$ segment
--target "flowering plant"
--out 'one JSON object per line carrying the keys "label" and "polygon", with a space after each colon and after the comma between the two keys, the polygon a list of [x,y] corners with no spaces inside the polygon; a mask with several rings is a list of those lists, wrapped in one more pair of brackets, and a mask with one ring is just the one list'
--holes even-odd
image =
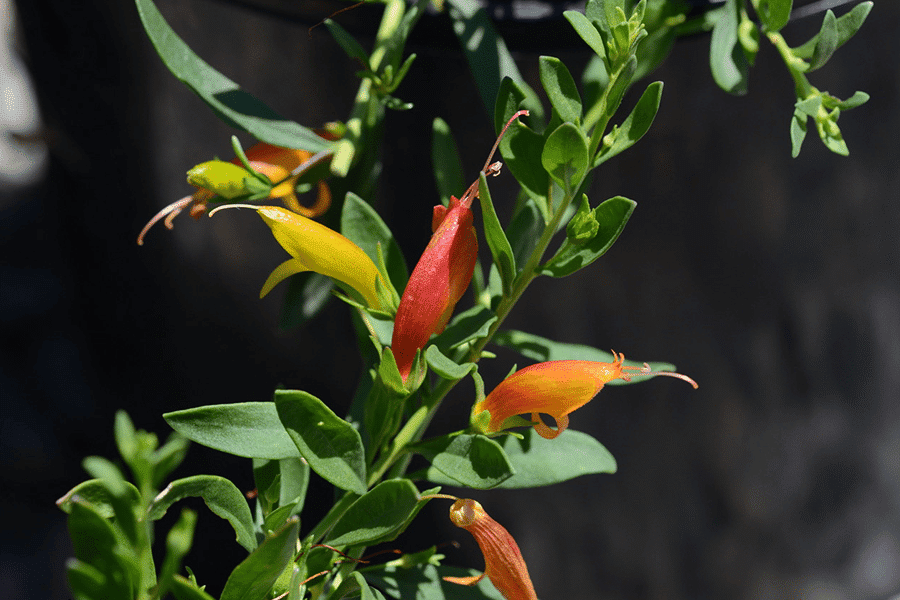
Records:
{"label": "flowering plant", "polygon": [[[431,239],[410,273],[389,227],[368,202],[366,182],[376,175],[377,140],[388,110],[412,108],[395,96],[416,55],[404,56],[406,39],[431,3],[387,0],[371,52],[333,20],[324,21],[339,47],[364,67],[350,116],[318,132],[283,118],[200,59],[174,33],[151,0],[135,0],[145,29],[165,64],[228,123],[260,140],[245,152],[233,137],[234,161],[206,160],[187,171],[195,192],[161,210],[140,235],[141,244],[154,222],[164,219],[167,226],[186,207],[197,217],[227,208],[250,209],[261,217],[289,258],[275,268],[262,285],[262,296],[286,279],[305,278],[302,293],[292,299],[314,312],[333,296],[345,302],[359,338],[364,365],[352,407],[343,416],[307,391],[276,389],[272,400],[201,406],[165,414],[175,433],[160,447],[155,436],[135,429],[126,412],[116,414],[115,439],[130,480],[112,460],[89,456],[83,466],[93,478],[74,487],[58,501],[68,514],[75,555],[68,565],[71,589],[78,600],[161,598],[169,594],[181,600],[396,598],[538,598],[523,556],[512,535],[476,500],[447,495],[443,488],[486,490],[550,485],[583,475],[615,472],[615,460],[597,439],[569,428],[569,415],[595,397],[606,383],[633,383],[664,374],[698,385],[669,364],[625,361],[625,356],[504,328],[505,320],[535,278],[572,275],[602,257],[621,234],[637,203],[620,195],[596,204],[588,197],[594,170],[635,144],[649,129],[661,102],[662,82],[650,83],[624,117],[618,116],[626,91],[659,64],[680,34],[711,30],[711,66],[716,81],[731,93],[743,90],[762,35],[779,51],[795,84],[797,96],[790,132],[796,155],[811,116],[824,143],[837,154],[848,151],[836,123],[840,113],[867,100],[862,91],[843,101],[813,87],[806,77],[858,30],[872,5],[864,2],[838,20],[829,10],[818,35],[799,47],[789,47],[780,33],[790,17],[791,0],[753,0],[754,20],[739,0],[728,0],[714,12],[693,16],[678,2],[663,0],[589,0],[583,12],[567,11],[565,17],[593,54],[579,89],[568,67],[559,58],[540,57],[539,72],[549,111],[521,75],[483,10],[464,0],[446,2],[494,122],[498,140],[474,181],[463,191],[462,163],[445,122],[434,120],[434,162],[442,203],[433,208]],[[199,497],[230,525],[247,555],[232,571],[222,590],[206,590],[202,567],[185,568],[197,514],[186,507],[167,534],[160,564],[153,555],[154,523],[185,497]],[[473,534],[484,555],[484,572],[446,566],[435,545],[384,562],[368,558],[367,549],[392,542],[408,528],[427,503],[451,500],[450,521]],[[255,489],[246,494],[227,478],[200,474],[165,482],[186,455],[188,440],[252,460]],[[463,379],[474,382],[466,429],[437,435],[428,428],[446,398]],[[494,358],[487,344],[503,346],[537,363],[513,371],[486,394],[479,361]],[[500,222],[487,176],[513,177],[521,188],[509,224]],[[334,502],[319,522],[303,522],[309,482],[315,476],[334,487]],[[470,309],[455,310],[471,286],[474,300]],[[314,188],[315,200],[307,207],[298,196]],[[484,72],[485,52],[500,73]],[[479,236],[488,248],[479,258]],[[541,415],[553,417],[555,429]]]}

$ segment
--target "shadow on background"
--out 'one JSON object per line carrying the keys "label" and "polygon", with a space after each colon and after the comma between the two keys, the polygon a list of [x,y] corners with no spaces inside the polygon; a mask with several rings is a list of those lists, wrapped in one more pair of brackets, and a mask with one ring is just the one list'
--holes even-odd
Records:
{"label": "shadow on background", "polygon": [[[619,461],[619,472],[543,489],[472,494],[518,538],[541,598],[596,599],[781,598],[877,600],[900,593],[900,253],[897,241],[900,189],[897,62],[892,62],[900,5],[878,1],[866,26],[812,81],[842,98],[864,89],[873,99],[840,121],[852,156],[833,156],[811,133],[799,158],[790,159],[791,82],[772,47],[762,48],[747,97],[729,97],[714,86],[708,71],[708,39],[684,40],[653,78],[666,81],[661,111],[645,140],[598,171],[591,199],[625,195],[639,204],[621,240],[592,268],[563,280],[538,280],[508,324],[557,339],[619,350],[632,358],[673,361],[702,385],[697,392],[666,379],[610,390],[572,416],[572,428],[589,432],[607,445]],[[306,389],[340,411],[349,403],[359,365],[346,309],[333,302],[317,321],[289,333],[277,329],[280,295],[256,299],[265,275],[284,258],[261,221],[245,210],[196,221],[180,216],[173,233],[157,227],[141,249],[133,242],[143,223],[161,207],[189,192],[182,172],[213,155],[230,155],[229,130],[155,58],[130,2],[37,0],[18,4],[23,46],[39,98],[50,157],[46,175],[35,185],[0,189],[2,454],[4,535],[0,551],[0,597],[65,600],[64,560],[70,553],[64,516],[52,502],[84,477],[79,461],[88,454],[115,456],[111,425],[116,408],[126,408],[139,427],[168,435],[161,413],[204,404],[269,399],[275,384]],[[159,1],[164,16],[197,53],[283,114],[311,127],[349,114],[357,70],[325,32],[210,0]],[[428,160],[432,118],[449,121],[471,180],[494,139],[491,125],[458,50],[420,40],[409,49],[420,55],[397,94],[416,109],[388,115],[377,205],[413,264],[427,242],[436,193]],[[194,550],[187,562],[215,595],[242,553],[228,525],[202,508]],[[457,538],[465,549],[448,553],[453,564],[482,567],[473,543],[446,521],[443,506],[422,511],[437,527],[421,527],[396,543],[406,551]],[[178,475],[208,473],[230,476],[243,490],[252,488],[249,462],[194,446]],[[466,422],[472,389],[460,386],[437,426],[448,431]],[[502,218],[511,211],[513,187],[508,174],[491,185]],[[497,383],[516,359],[504,353],[483,371],[488,387]],[[575,70],[587,57],[579,50],[547,48]],[[517,55],[525,77],[536,83],[537,54]],[[806,40],[817,25],[793,24],[785,33],[790,42]],[[635,102],[640,83],[624,103]]]}

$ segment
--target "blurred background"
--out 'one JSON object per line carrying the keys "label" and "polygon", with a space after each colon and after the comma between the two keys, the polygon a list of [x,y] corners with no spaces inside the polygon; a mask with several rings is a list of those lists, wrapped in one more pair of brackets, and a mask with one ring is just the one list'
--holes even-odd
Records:
{"label": "blurred background", "polygon": [[[620,241],[593,267],[563,280],[537,280],[507,325],[564,341],[617,349],[633,359],[671,361],[701,384],[698,391],[666,378],[608,390],[572,416],[571,426],[598,437],[616,456],[620,471],[535,490],[471,492],[518,540],[541,598],[632,600],[735,599],[877,600],[900,597],[900,97],[900,72],[895,57],[900,4],[881,0],[860,32],[811,81],[843,99],[863,89],[872,99],[839,122],[852,154],[846,158],[829,153],[811,131],[799,157],[791,160],[788,130],[794,100],[790,78],[773,48],[763,43],[746,97],[730,97],[714,85],[708,68],[708,36],[682,40],[652,79],[666,82],[662,105],[653,127],[641,143],[601,168],[590,196],[595,203],[615,194],[639,203]],[[116,408],[126,408],[139,428],[169,435],[161,413],[206,404],[269,399],[276,384],[305,389],[340,411],[349,404],[359,367],[347,310],[336,301],[304,328],[284,332],[278,325],[283,288],[260,302],[260,284],[284,255],[260,220],[244,210],[196,221],[182,215],[171,232],[157,226],[139,248],[134,237],[156,210],[191,192],[183,172],[214,155],[230,156],[230,130],[163,67],[142,30],[133,3],[110,0],[1,0],[3,127],[0,143],[0,461],[3,534],[0,540],[0,598],[69,599],[63,565],[71,550],[57,498],[86,477],[79,464],[85,455],[116,456],[111,427]],[[200,56],[283,114],[310,127],[347,116],[356,90],[356,69],[323,28],[307,29],[336,10],[332,3],[304,2],[305,18],[291,19],[288,0],[261,0],[267,11],[215,0],[157,0],[170,24]],[[397,94],[416,108],[388,115],[377,206],[395,233],[411,266],[427,243],[436,191],[428,158],[433,118],[445,118],[456,136],[468,180],[475,178],[495,135],[446,20],[428,15],[407,49],[419,56]],[[227,523],[200,507],[199,529],[187,563],[215,596],[243,553]],[[559,56],[576,73],[589,57],[576,36],[510,27],[507,40],[525,77],[537,88],[537,52]],[[434,503],[397,546],[406,552],[456,539],[462,549],[446,548],[449,562],[481,569],[482,560],[470,538],[446,520],[445,506]],[[194,446],[176,476],[207,473],[229,476],[244,490],[253,488],[249,461]],[[464,425],[472,399],[470,385],[460,385],[436,425],[447,430]],[[491,182],[495,204],[508,217],[514,188],[509,174]],[[488,387],[497,384],[517,358],[503,352],[482,370]],[[817,31],[821,17],[791,23],[782,33],[795,46]],[[336,17],[365,40],[368,12]],[[644,87],[639,82],[622,105],[630,108]],[[311,514],[325,509],[309,499]]]}

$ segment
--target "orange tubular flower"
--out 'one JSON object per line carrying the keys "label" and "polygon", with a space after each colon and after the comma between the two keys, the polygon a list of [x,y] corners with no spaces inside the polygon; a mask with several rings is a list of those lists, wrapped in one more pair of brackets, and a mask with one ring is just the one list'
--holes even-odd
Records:
{"label": "orange tubular flower", "polygon": [[[425,347],[432,334],[442,333],[456,305],[470,284],[477,258],[478,247],[471,208],[472,203],[478,196],[478,181],[466,190],[461,199],[452,196],[448,208],[440,205],[434,207],[432,222],[433,235],[410,277],[398,307],[391,346],[399,371],[405,382],[409,375],[417,351]],[[510,120],[498,138],[482,170],[486,174],[498,175],[501,163],[489,164],[503,134],[512,122],[521,115],[528,115],[527,111],[519,111]]]}
{"label": "orange tubular flower", "polygon": [[[494,433],[519,423],[513,418],[521,414],[530,413],[535,431],[544,438],[553,439],[562,433],[568,426],[568,415],[588,402],[610,381],[617,379],[630,381],[631,377],[662,375],[680,378],[697,388],[696,382],[683,374],[668,372],[653,372],[645,362],[644,367],[624,366],[624,355],[613,352],[615,360],[611,363],[576,360],[564,360],[539,363],[519,370],[500,383],[486,398],[475,405],[472,412],[473,427],[482,433]],[[541,412],[555,418],[557,426],[555,430],[544,423],[540,416]],[[483,411],[489,411],[489,421],[486,415],[482,416]]]}
{"label": "orange tubular flower", "polygon": [[[300,174],[291,176],[291,173],[314,156],[309,151],[278,147],[261,142],[248,149],[245,154],[252,168],[265,175],[275,184],[269,192],[266,199],[281,199],[291,211],[309,218],[318,216],[327,211],[331,203],[330,189],[324,181],[319,181],[316,202],[308,208],[300,204],[295,191],[296,182]],[[208,161],[189,171],[188,182],[197,187],[197,191],[163,208],[144,226],[137,239],[138,245],[143,245],[143,238],[152,226],[162,219],[168,229],[173,229],[173,219],[185,208],[190,207],[190,215],[197,219],[205,212],[208,201],[218,195],[229,199],[239,196],[247,196],[249,192],[243,181],[249,174],[241,166],[240,160],[236,158],[227,163],[216,161]],[[226,173],[224,167],[230,168]],[[215,172],[214,176],[208,175]]]}
{"label": "orange tubular flower", "polygon": [[505,528],[489,516],[477,501],[469,499],[457,499],[450,509],[450,519],[455,525],[468,531],[474,536],[484,556],[485,562],[485,571],[481,576],[465,577],[444,577],[445,581],[465,585],[476,585],[485,575],[507,600],[538,600],[525,563],[519,548],[514,539]]}

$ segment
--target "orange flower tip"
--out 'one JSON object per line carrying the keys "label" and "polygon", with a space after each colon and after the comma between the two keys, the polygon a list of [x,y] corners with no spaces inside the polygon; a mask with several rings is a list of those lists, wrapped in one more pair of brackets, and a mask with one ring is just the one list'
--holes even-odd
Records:
{"label": "orange flower tip", "polygon": [[194,201],[194,196],[187,196],[165,207],[152,217],[142,229],[137,238],[137,245],[142,246],[146,235],[151,228],[158,222],[163,219],[166,227],[170,230],[174,228],[173,219],[186,207]]}

